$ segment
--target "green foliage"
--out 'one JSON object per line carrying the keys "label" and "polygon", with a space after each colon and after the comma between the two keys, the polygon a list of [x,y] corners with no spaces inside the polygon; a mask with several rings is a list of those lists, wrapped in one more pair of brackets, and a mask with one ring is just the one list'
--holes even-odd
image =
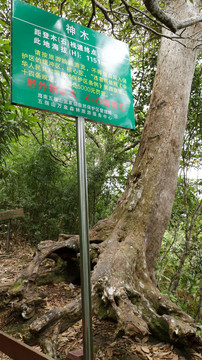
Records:
{"label": "green foliage", "polygon": [[202,214],[200,206],[200,194],[198,190],[198,185],[197,181],[191,181],[185,186],[183,178],[179,178],[177,191],[169,227],[164,236],[161,250],[156,272],[159,286],[162,292],[166,293],[170,296],[171,300],[175,302],[190,315],[195,318],[199,309],[200,296],[201,260],[201,234]]}
{"label": "green foliage", "polygon": [[[12,144],[12,154],[6,158],[2,173],[0,196],[1,202],[1,210],[17,207],[23,207],[25,211],[25,217],[21,223],[21,233],[31,239],[40,240],[50,238],[56,239],[59,232],[72,233],[78,233],[78,195],[75,128],[66,122],[62,124],[56,121],[51,122],[44,118],[40,123],[31,128],[35,138],[28,136],[20,136],[20,143]],[[87,124],[87,152],[90,222],[91,226],[100,219],[109,215],[118,200],[125,183],[132,159],[127,160],[134,150],[130,148],[130,153],[125,152],[121,153],[123,149],[123,143],[127,144],[128,131],[115,129],[106,126]],[[54,129],[57,129],[57,134],[53,137]],[[67,138],[68,130],[71,132]]]}
{"label": "green foliage", "polygon": [[25,219],[22,223],[21,230],[22,234],[27,234],[29,238],[38,240],[48,238],[50,234],[55,237],[57,233],[58,225],[58,208],[55,206],[61,196],[60,171],[61,171],[60,167],[50,159],[49,152],[46,146],[42,146],[34,149],[31,144],[26,144],[28,145],[23,152],[17,152],[14,157],[8,160],[6,169],[7,173],[1,183],[1,190],[0,195],[2,208],[14,207],[23,207],[26,214]]}
{"label": "green foliage", "polygon": [[201,86],[202,76],[201,63],[199,59],[196,64],[195,73],[193,80],[190,99],[189,110],[188,115],[187,128],[185,134],[183,149],[181,163],[182,168],[185,165],[187,169],[191,168],[200,169],[202,164],[201,152],[202,140],[201,133],[202,135],[202,123],[201,118],[202,120],[201,107]]}
{"label": "green foliage", "polygon": [[10,40],[4,38],[3,32],[6,25],[6,23],[1,20],[0,27],[0,36],[2,36],[2,39],[0,39],[0,99],[0,157],[9,151],[9,144],[12,138],[16,139],[19,135],[18,116],[17,112],[15,112],[15,108],[10,104],[9,91],[9,74],[10,52]]}
{"label": "green foliage", "polygon": [[97,221],[108,216],[112,211],[120,196],[124,188],[128,172],[131,168],[136,150],[135,147],[134,138],[129,136],[130,132],[126,130],[111,127],[104,125],[93,125],[90,123],[86,125],[87,151],[88,175],[89,199],[90,221],[90,226],[94,225]]}
{"label": "green foliage", "polygon": [[143,32],[140,40],[134,44],[134,41],[132,41],[130,49],[131,57],[132,75],[133,91],[134,101],[136,120],[136,134],[141,135],[146,117],[149,105],[156,68],[159,43],[159,40],[149,41],[149,36],[144,32]]}
{"label": "green foliage", "polygon": [[[10,61],[11,63],[10,54],[10,7],[7,7],[7,2],[3,1],[0,5],[0,171],[2,169],[2,165],[3,157],[10,152],[10,145],[12,141],[17,141],[20,135],[23,131],[27,130],[36,119],[32,115],[34,111],[29,109],[23,108],[18,108],[10,103]],[[0,172],[0,178],[1,176],[1,171]]]}
{"label": "green foliage", "polygon": [[194,238],[189,255],[187,258],[182,271],[178,288],[174,291],[170,291],[170,285],[173,278],[178,270],[179,263],[184,250],[184,232],[180,229],[173,231],[169,230],[165,233],[164,237],[159,261],[157,267],[158,284],[162,292],[168,294],[171,300],[177,304],[192,317],[195,318],[198,310],[200,295],[200,281],[201,273],[200,269],[201,259],[199,239]]}

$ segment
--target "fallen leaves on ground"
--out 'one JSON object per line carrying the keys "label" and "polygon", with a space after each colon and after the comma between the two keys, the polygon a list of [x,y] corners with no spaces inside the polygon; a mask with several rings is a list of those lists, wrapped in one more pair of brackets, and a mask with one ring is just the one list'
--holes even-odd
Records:
{"label": "fallen leaves on ground", "polygon": [[[117,328],[115,323],[108,321],[100,321],[95,315],[93,318],[93,330],[94,352],[96,355],[95,360],[184,360],[189,359],[181,351],[172,345],[158,341],[151,337],[147,336],[141,339],[137,337],[131,338],[127,336],[123,336],[119,338],[116,338]],[[4,250],[0,251],[0,280],[2,284],[14,281],[22,270],[29,262],[32,258],[34,251],[28,244],[22,246],[22,242],[18,244],[13,241],[10,253],[6,254]],[[41,290],[46,294],[46,301],[37,312],[39,316],[46,311],[58,306],[64,306],[73,299],[80,293],[80,287],[77,285],[64,283],[40,286]],[[65,360],[68,353],[73,350],[81,349],[83,345],[82,321],[79,321],[65,332],[59,335],[58,359]],[[7,332],[7,326],[11,324],[14,318],[8,309],[0,319],[0,329]],[[192,360],[198,360],[202,359],[201,355],[193,351],[188,357]],[[9,360],[11,359],[0,351],[0,360]],[[18,334],[18,339],[22,338],[22,334]]]}

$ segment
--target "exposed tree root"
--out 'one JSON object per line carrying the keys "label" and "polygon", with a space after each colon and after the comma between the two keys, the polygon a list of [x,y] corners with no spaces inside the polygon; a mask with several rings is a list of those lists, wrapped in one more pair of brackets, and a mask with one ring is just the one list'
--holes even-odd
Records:
{"label": "exposed tree root", "polygon": [[[100,319],[110,318],[117,322],[117,335],[124,334],[132,336],[137,335],[141,337],[151,333],[164,340],[188,346],[194,346],[200,344],[200,338],[198,334],[199,328],[190,317],[169,300],[168,296],[162,295],[150,278],[144,260],[144,248],[140,254],[138,247],[134,246],[132,235],[124,239],[116,233],[122,234],[119,226],[119,230],[115,228],[110,237],[104,242],[96,241],[91,243],[91,259],[96,265],[92,273],[92,297],[93,309]],[[12,304],[14,310],[18,312],[25,319],[32,318],[38,305],[43,301],[44,294],[41,294],[37,283],[40,276],[39,271],[44,259],[54,259],[56,265],[62,259],[67,263],[79,257],[79,247],[78,236],[70,237],[62,234],[58,243],[51,241],[44,241],[39,244],[32,262],[24,269],[16,282],[12,286],[1,289],[1,296]],[[77,298],[64,308],[58,307],[47,312],[42,316],[31,323],[28,334],[24,337],[25,341],[32,345],[39,344],[44,352],[56,359],[58,334],[66,330],[82,317],[81,299]]]}
{"label": "exposed tree root", "polygon": [[[60,234],[58,243],[50,240],[43,241],[38,245],[33,259],[27,267],[22,271],[17,280],[13,283],[4,285],[0,287],[0,308],[5,308],[9,303],[13,310],[22,316],[25,320],[32,318],[34,315],[38,306],[44,301],[45,295],[37,285],[41,285],[54,282],[60,280],[65,280],[69,282],[79,281],[80,274],[79,257],[79,245],[78,236],[75,236]],[[40,267],[46,259],[50,259],[53,260],[53,264],[52,270],[41,274],[40,271]],[[97,243],[93,243],[91,246],[92,251],[91,253],[92,261],[96,261],[98,248],[99,247]]]}
{"label": "exposed tree root", "polygon": [[47,312],[41,317],[36,320],[30,325],[29,332],[24,338],[25,342],[29,343],[31,345],[40,345],[43,351],[51,356],[51,357],[56,358],[56,354],[58,342],[58,335],[66,330],[81,318],[82,312],[81,299],[77,298],[65,307],[53,309]]}

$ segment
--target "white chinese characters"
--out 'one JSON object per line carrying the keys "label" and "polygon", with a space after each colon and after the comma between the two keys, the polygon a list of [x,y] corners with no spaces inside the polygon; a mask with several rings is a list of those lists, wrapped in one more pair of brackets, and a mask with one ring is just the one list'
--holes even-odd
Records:
{"label": "white chinese characters", "polygon": [[89,40],[89,36],[86,32],[85,30],[79,32],[82,34],[79,36],[85,40]]}

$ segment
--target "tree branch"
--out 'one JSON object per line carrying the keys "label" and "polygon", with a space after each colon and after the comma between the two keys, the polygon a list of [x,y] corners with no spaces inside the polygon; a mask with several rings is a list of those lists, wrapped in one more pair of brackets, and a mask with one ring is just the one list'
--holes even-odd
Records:
{"label": "tree branch", "polygon": [[199,16],[195,18],[191,18],[188,20],[186,20],[182,22],[177,24],[177,29],[184,29],[190,26],[192,26],[200,22],[202,22],[202,15]]}
{"label": "tree branch", "polygon": [[187,20],[181,22],[177,21],[173,18],[168,15],[161,9],[159,5],[158,0],[143,0],[146,7],[149,12],[158,20],[163,24],[167,26],[174,34],[177,30],[186,28],[190,26],[194,25],[202,21],[202,15],[199,16],[195,18],[191,18]]}
{"label": "tree branch", "polygon": [[166,25],[172,32],[176,33],[177,29],[177,24],[176,20],[167,15],[163,10],[159,7],[158,0],[143,0],[146,7],[149,12],[158,20],[162,23]]}
{"label": "tree branch", "polygon": [[34,137],[39,145],[42,145],[37,136],[31,129],[30,131],[31,133]]}
{"label": "tree branch", "polygon": [[129,16],[129,18],[132,24],[133,25],[135,26],[136,25],[140,26],[148,30],[153,32],[155,34],[159,36],[162,36],[162,34],[160,33],[148,26],[139,22],[135,21],[132,14],[130,10],[130,5],[126,2],[128,1],[122,0],[123,5],[124,4]]}
{"label": "tree branch", "polygon": [[140,142],[140,140],[137,140],[137,141],[123,149],[123,150],[118,153],[121,154],[136,147]]}
{"label": "tree branch", "polygon": [[66,115],[62,116],[62,115],[58,113],[57,116],[58,117],[60,117],[63,121],[67,122],[71,122],[76,124],[76,119],[73,120],[67,116]]}
{"label": "tree branch", "polygon": [[143,11],[131,5],[129,5],[129,7],[139,13],[143,16],[150,20],[151,21],[159,26],[163,26],[163,27],[167,28],[164,24],[160,23],[147,14]]}
{"label": "tree branch", "polygon": [[[152,32],[156,35],[162,37],[168,38],[168,39],[177,41],[179,43],[184,46],[186,46],[183,43],[176,39],[178,39],[176,36],[175,38],[164,34],[160,33],[157,31],[153,29],[149,26],[139,22],[135,21],[132,12],[130,10],[130,6],[126,0],[122,0],[123,5],[124,4],[129,15],[130,20],[132,24],[132,25],[136,26],[134,25],[140,26]],[[154,21],[153,21],[153,22],[157,23]]]}
{"label": "tree branch", "polygon": [[200,201],[197,205],[191,220],[190,228],[190,232],[191,234],[194,227],[194,225],[199,215],[201,207],[202,207],[202,200],[200,200]]}
{"label": "tree branch", "polygon": [[[112,1],[108,0],[109,8],[104,7],[98,0],[91,0],[93,5],[101,10],[107,21],[111,23],[113,33],[113,31],[115,24],[112,19],[110,15],[114,16],[121,24],[123,16],[128,16],[130,21],[133,26],[138,26],[143,28],[154,34],[159,37],[164,37],[173,41],[176,41],[183,46],[186,47],[186,45],[182,42],[178,40],[183,38],[179,34],[178,36],[174,36],[163,34],[151,26],[141,22],[135,20],[135,16],[131,10],[136,11],[140,13],[147,18],[156,25],[161,26],[173,31],[175,33],[178,29],[178,25],[180,30],[183,25],[179,23],[174,19],[170,17],[158,6],[157,11],[158,9],[158,15],[160,11],[161,16],[156,16],[153,10],[153,14],[150,12],[155,18],[155,19],[146,14],[142,11],[136,8],[130,4],[125,0],[121,0],[123,6],[116,7],[114,10],[112,7]],[[124,8],[126,9],[126,13],[119,13],[117,10]],[[150,0],[145,0],[146,4],[150,2]],[[188,26],[188,21],[183,23]],[[157,0],[154,0],[155,3],[158,4]],[[160,20],[159,24],[156,20]],[[149,3],[149,8],[151,5]],[[114,33],[112,34],[116,37]],[[192,18],[192,22],[194,21]],[[155,9],[156,11],[156,6]]]}
{"label": "tree branch", "polygon": [[[52,152],[50,151],[52,150],[48,149],[49,154],[52,159],[57,162],[61,163],[64,167],[68,167],[68,164],[63,160],[58,157]],[[41,146],[45,144],[44,137],[42,141],[42,142],[38,139],[37,135],[30,129],[31,134],[33,135],[39,145]],[[42,128],[41,126],[38,122],[38,124],[41,130]]]}
{"label": "tree branch", "polygon": [[95,135],[92,134],[87,128],[86,126],[86,130],[85,128],[86,132],[87,136],[88,135],[91,140],[93,140],[93,141],[98,148],[103,152],[103,149],[101,145]]}
{"label": "tree branch", "polygon": [[63,0],[59,6],[60,6],[60,15],[62,18],[62,13],[63,7],[65,3],[67,0]]}
{"label": "tree branch", "polygon": [[113,30],[114,26],[114,23],[111,19],[108,14],[108,12],[111,12],[111,10],[109,10],[102,5],[96,0],[92,0],[93,3],[101,10],[105,17],[107,21],[109,21],[112,27]]}
{"label": "tree branch", "polygon": [[89,20],[87,27],[89,28],[93,19],[96,14],[96,8],[94,0],[91,0],[93,9],[92,14]]}
{"label": "tree branch", "polygon": [[68,166],[68,164],[63,160],[59,158],[50,151],[50,149],[48,149],[50,155],[53,159],[54,160],[57,162],[61,163],[63,166],[67,168]]}
{"label": "tree branch", "polygon": [[40,128],[42,137],[42,144],[44,144],[45,143],[44,134],[43,126],[38,122],[37,123]]}

